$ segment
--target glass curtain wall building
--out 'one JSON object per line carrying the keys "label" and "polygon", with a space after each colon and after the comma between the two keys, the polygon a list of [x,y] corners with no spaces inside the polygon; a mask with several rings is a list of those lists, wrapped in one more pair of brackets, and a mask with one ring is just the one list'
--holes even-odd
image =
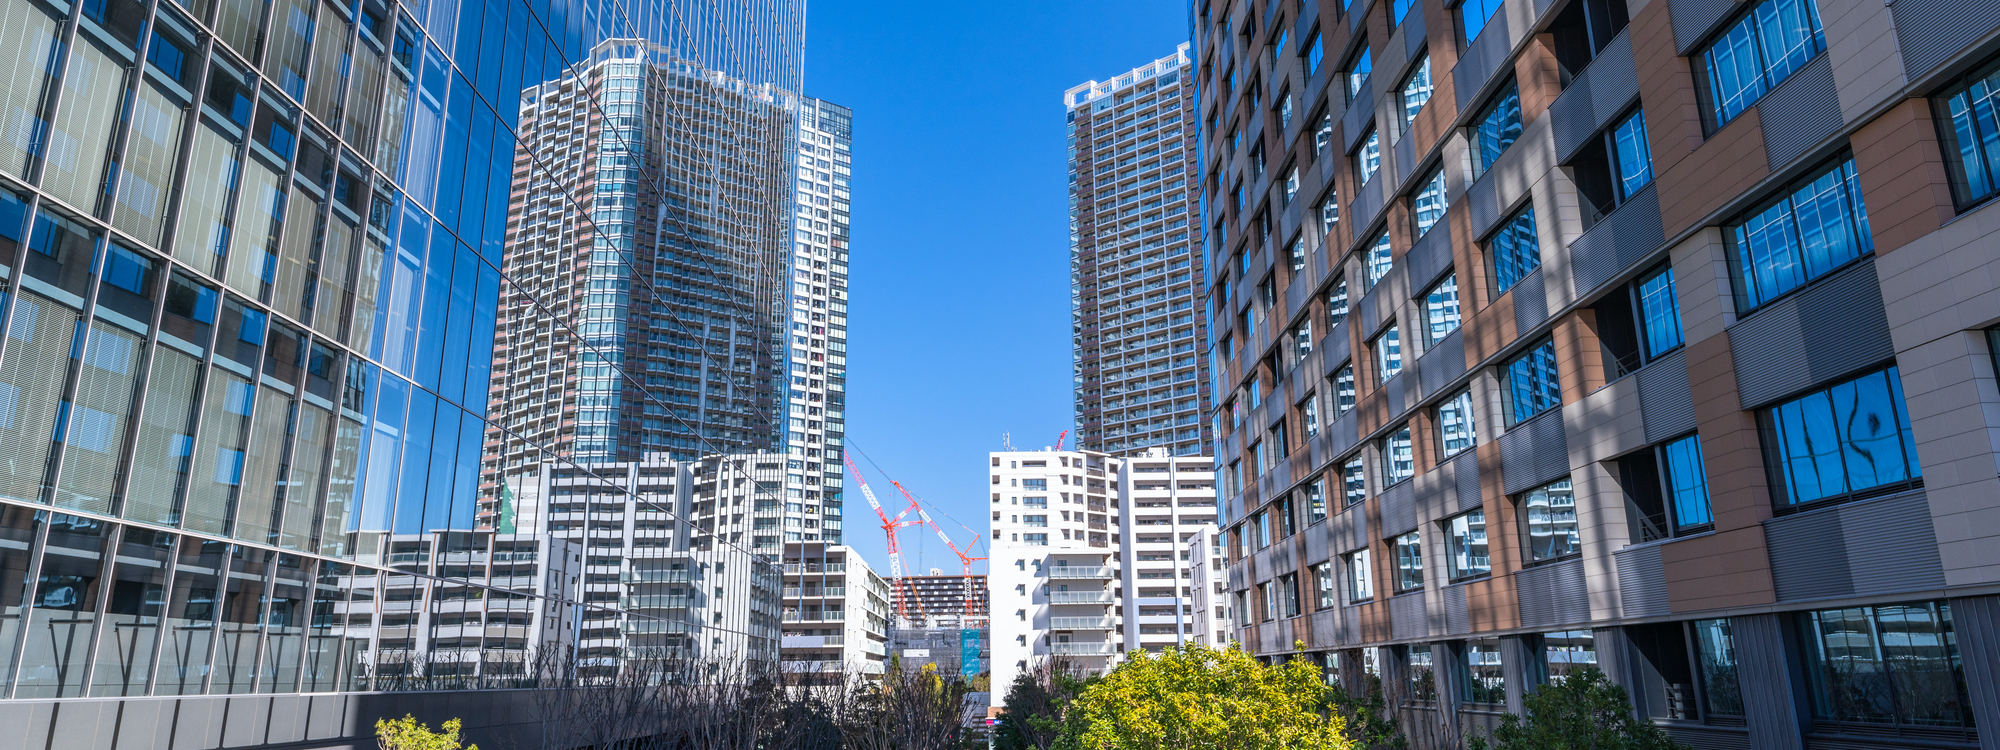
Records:
{"label": "glass curtain wall building", "polygon": [[1199,191],[1186,177],[1193,169],[1194,85],[1184,77],[1191,64],[1185,43],[1175,53],[1104,82],[1090,81],[1067,91],[1073,339],[1074,396],[1077,448],[1138,456],[1151,447],[1165,447],[1175,455],[1210,455],[1213,442],[1201,416],[1210,408],[1208,362],[1199,354],[1208,333],[1198,300],[1204,265],[1191,240],[1190,217],[1198,212]]}
{"label": "glass curtain wall building", "polygon": [[[573,645],[586,613],[618,606],[577,595],[586,556],[577,544],[491,524],[505,500],[490,473],[529,459],[588,474],[594,461],[626,455],[620,441],[677,438],[676,459],[784,443],[779,420],[791,210],[804,6],[779,0],[627,6],[599,2],[234,0],[69,3],[0,0],[0,100],[0,445],[0,698],[312,692],[493,685],[528,671],[537,648]],[[580,366],[574,378],[538,396],[577,424],[574,437],[517,426],[506,405],[516,358],[560,352]],[[727,347],[656,345],[684,355],[628,360],[619,315],[635,310],[685,333],[731,322]],[[750,554],[747,541],[711,537],[670,511],[664,518],[715,551],[698,566],[746,556],[729,575],[776,585],[775,555]],[[719,282],[635,256],[648,231],[704,254]],[[613,126],[588,139],[538,131],[550,95]],[[605,174],[555,214],[534,213],[529,186],[572,184]],[[509,259],[523,236],[576,253],[532,272]],[[638,361],[706,372],[701,401],[690,401],[685,372],[649,373]],[[541,348],[512,347],[507,327],[532,322]],[[571,287],[539,286],[532,273],[571,272]],[[674,92],[642,100],[639,78]],[[720,163],[741,164],[747,176],[702,171]],[[583,395],[622,399],[585,413]],[[680,426],[647,432],[648,417]],[[709,233],[739,244],[702,244]]]}

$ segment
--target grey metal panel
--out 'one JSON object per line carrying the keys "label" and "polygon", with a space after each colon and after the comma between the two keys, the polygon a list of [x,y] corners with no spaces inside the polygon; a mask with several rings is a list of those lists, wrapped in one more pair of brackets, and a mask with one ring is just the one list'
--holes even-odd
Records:
{"label": "grey metal panel", "polygon": [[1343,151],[1351,154],[1364,138],[1374,115],[1375,105],[1375,88],[1371,74],[1371,79],[1365,81],[1349,102],[1341,116],[1344,144]]}
{"label": "grey metal panel", "polygon": [[1384,536],[1394,536],[1415,529],[1418,525],[1417,503],[1414,490],[1415,480],[1406,480],[1390,487],[1381,492],[1379,500],[1380,513],[1383,526]]}
{"label": "grey metal panel", "polygon": [[1728,727],[1699,726],[1673,723],[1661,725],[1671,738],[1680,743],[1688,746],[1693,750],[1751,750],[1747,729]]}
{"label": "grey metal panel", "polygon": [[1645,437],[1648,442],[1657,442],[1693,431],[1697,427],[1685,359],[1685,350],[1677,350],[1647,365],[1636,373]]}
{"label": "grey metal panel", "polygon": [[1809,288],[1757,311],[1728,330],[1732,350],[1759,353],[1756,357],[1736,357],[1735,366],[1742,408],[1750,410],[1884,361],[1896,355],[1889,331],[1873,258],[1868,258]]}
{"label": "grey metal panel", "polygon": [[1441,634],[1462,636],[1471,632],[1466,590],[1464,585],[1446,586],[1442,591],[1443,597],[1443,630]]}
{"label": "grey metal panel", "polygon": [[178,701],[177,712],[174,722],[173,750],[203,750],[220,746],[222,741],[224,701],[216,699],[184,698]]}
{"label": "grey metal panel", "polygon": [[1946,584],[1926,494],[1921,490],[1769,519],[1764,524],[1776,591],[1780,602],[1881,594],[1939,588]]}
{"label": "grey metal panel", "polygon": [[1511,495],[1557,479],[1569,473],[1567,440],[1562,418],[1562,407],[1556,407],[1515,426],[1499,437],[1504,492]]}
{"label": "grey metal panel", "polygon": [[1358,418],[1356,410],[1351,410],[1329,424],[1327,450],[1331,456],[1338,457],[1354,447],[1359,441]]}
{"label": "grey metal panel", "polygon": [[1405,253],[1403,262],[1406,266],[1410,289],[1415,294],[1421,294],[1453,268],[1454,250],[1451,234],[1446,222],[1441,221],[1425,234]]}
{"label": "grey metal panel", "polygon": [[[1369,181],[1363,184],[1359,191],[1350,202],[1345,220],[1353,222],[1352,226],[1374,229],[1373,224],[1382,212],[1386,204],[1385,189],[1387,169],[1378,169]],[[1377,234],[1371,231],[1358,235],[1365,238],[1372,238]]]}
{"label": "grey metal panel", "polygon": [[1549,311],[1544,282],[1545,265],[1522,277],[1507,293],[1512,295],[1518,332],[1525,333],[1531,331],[1549,318]]}
{"label": "grey metal panel", "polygon": [[1406,131],[1396,138],[1393,150],[1394,154],[1392,165],[1395,177],[1391,184],[1391,189],[1398,188],[1408,184],[1418,166],[1418,155],[1414,150],[1415,139]]}
{"label": "grey metal panel", "polygon": [[1310,526],[1305,533],[1304,564],[1309,565],[1314,565],[1327,561],[1331,555],[1330,548],[1329,529],[1324,523]]}
{"label": "grey metal panel", "polygon": [[1760,614],[1731,618],[1730,625],[1739,658],[1738,676],[1749,727],[1748,737],[1753,748],[1801,748],[1804,718],[1800,715],[1805,702],[1795,689],[1794,668],[1787,656],[1785,619],[1773,614]]}
{"label": "grey metal panel", "polygon": [[1353,4],[1348,8],[1347,13],[1350,25],[1350,31],[1357,34],[1364,24],[1367,15],[1374,5],[1373,0],[1354,0]]}
{"label": "grey metal panel", "polygon": [[1527,568],[1514,575],[1520,606],[1521,624],[1525,627],[1546,627],[1586,622],[1591,618],[1587,587],[1581,559],[1573,559],[1556,563]]}
{"label": "grey metal panel", "polygon": [[1450,463],[1456,485],[1455,493],[1458,504],[1457,510],[1464,511],[1479,508],[1483,504],[1481,487],[1476,454],[1475,450],[1468,450],[1450,459]]}
{"label": "grey metal panel", "polygon": [[1739,6],[1734,0],[1668,0],[1670,15],[1673,27],[1677,54],[1685,55],[1694,45],[1700,42],[1726,17],[1732,14]]}
{"label": "grey metal panel", "polygon": [[1612,553],[1616,564],[1622,617],[1631,618],[1662,616],[1672,614],[1667,592],[1660,546],[1655,543],[1642,546],[1630,547]]}
{"label": "grey metal panel", "polygon": [[1770,91],[1758,104],[1769,166],[1774,172],[1800,156],[1813,146],[1834,134],[1844,124],[1828,55],[1823,54]]}
{"label": "grey metal panel", "polygon": [[1329,377],[1351,358],[1351,342],[1348,327],[1351,323],[1345,321],[1335,326],[1319,341],[1324,350],[1321,355],[1325,371]]}
{"label": "grey metal panel", "polygon": [[0,701],[0,727],[4,727],[6,731],[0,731],[0,750],[45,750],[49,745],[49,733],[54,706],[53,702]]}
{"label": "grey metal panel", "polygon": [[1410,376],[1411,365],[1384,383],[1387,406],[1392,417],[1399,416],[1406,410],[1410,397],[1408,390],[1412,385],[1414,377]]}
{"label": "grey metal panel", "polygon": [[1634,60],[1628,33],[1620,32],[1606,47],[1604,51],[1583,70],[1549,107],[1557,160],[1564,163],[1572,157],[1631,103],[1637,98],[1639,92]]}
{"label": "grey metal panel", "polygon": [[1463,336],[1460,329],[1454,331],[1425,351],[1419,361],[1419,375],[1422,393],[1427,398],[1441,391],[1447,385],[1466,372]]}
{"label": "grey metal panel", "polygon": [[117,707],[116,702],[64,701],[55,713],[51,729],[57,741],[55,745],[66,750],[110,750],[115,734]]}
{"label": "grey metal panel", "polygon": [[1588,295],[1634,264],[1644,259],[1663,244],[1665,240],[1657,190],[1649,185],[1585,232],[1570,247],[1572,277],[1579,296]]}
{"label": "grey metal panel", "polygon": [[1501,77],[1502,71],[1511,72],[1511,54],[1516,36],[1511,30],[1507,11],[1503,8],[1491,16],[1476,38],[1469,44],[1452,70],[1452,74],[1457,108],[1462,112],[1473,107],[1473,99],[1490,80]]}
{"label": "grey metal panel", "polygon": [[[1404,38],[1406,59],[1415,60],[1418,52],[1422,51],[1426,43],[1426,24],[1425,3],[1412,3],[1412,7],[1408,10],[1398,31]],[[1434,70],[1434,76],[1439,72]]]}
{"label": "grey metal panel", "polygon": [[1248,587],[1248,569],[1242,565],[1231,564],[1227,569],[1229,578],[1228,586],[1231,591],[1241,591]]}
{"label": "grey metal panel", "polygon": [[1890,5],[1905,72],[1910,81],[1922,80],[1933,69],[1978,40],[2000,28],[2000,4],[1987,0],[1898,0]]}
{"label": "grey metal panel", "polygon": [[1388,600],[1392,624],[1392,637],[1399,640],[1428,637],[1429,633],[1426,602],[1422,590],[1392,597]]}
{"label": "grey metal panel", "polygon": [[1489,169],[1468,185],[1458,200],[1466,204],[1471,228],[1471,237],[1482,238],[1503,218],[1499,185],[1500,179],[1490,177],[1497,170]]}
{"label": "grey metal panel", "polygon": [[[121,701],[115,750],[146,750],[168,746],[170,739],[173,703],[163,700]],[[0,725],[5,725],[4,720],[0,720]]]}
{"label": "grey metal panel", "polygon": [[[1953,622],[1964,661],[1965,680],[1976,726],[1990,728],[2000,725],[2000,597],[1986,596],[1950,600]],[[2000,737],[1994,737],[1994,731],[1981,732],[1983,750],[1991,750],[2000,745]]]}
{"label": "grey metal panel", "polygon": [[279,695],[273,697],[270,708],[269,728],[265,742],[274,744],[281,743],[299,742],[305,740],[306,722],[305,710],[308,704],[307,697],[296,695]]}

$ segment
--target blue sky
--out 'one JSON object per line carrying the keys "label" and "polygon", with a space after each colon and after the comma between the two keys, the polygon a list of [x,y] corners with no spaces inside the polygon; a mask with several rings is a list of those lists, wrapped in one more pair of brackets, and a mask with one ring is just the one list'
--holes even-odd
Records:
{"label": "blue sky", "polygon": [[[1016,449],[1048,446],[1071,424],[1064,90],[1091,79],[1103,80],[1168,54],[1187,36],[1185,0],[1089,0],[959,3],[888,0],[815,0],[808,6],[806,94],[851,107],[855,114],[848,421],[848,439],[903,485],[974,532],[938,516],[937,520],[958,543],[986,530],[986,457],[1009,431]],[[846,506],[846,540],[886,575],[886,545],[879,522],[850,478]],[[932,533],[908,529],[901,535],[907,567],[959,572],[959,562]],[[892,515],[906,504],[872,466],[856,459]]]}

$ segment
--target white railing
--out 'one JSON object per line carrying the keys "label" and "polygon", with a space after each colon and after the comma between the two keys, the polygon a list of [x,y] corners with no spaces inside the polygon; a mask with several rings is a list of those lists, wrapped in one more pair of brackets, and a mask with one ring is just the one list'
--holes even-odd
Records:
{"label": "white railing", "polygon": [[808,636],[787,635],[782,637],[781,644],[783,648],[804,648],[837,647],[844,645],[844,636],[836,635],[826,636],[822,635]]}
{"label": "white railing", "polygon": [[1111,655],[1119,653],[1116,643],[1055,643],[1050,645],[1051,653],[1057,655]]}
{"label": "white railing", "polygon": [[1117,627],[1112,617],[1051,617],[1050,622],[1050,628],[1054,630],[1112,630]]}
{"label": "white railing", "polygon": [[1115,577],[1115,573],[1112,568],[1103,566],[1054,566],[1045,568],[1049,578],[1060,579],[1107,579]]}
{"label": "white railing", "polygon": [[1097,591],[1095,592],[1052,592],[1048,595],[1050,604],[1111,604],[1114,600],[1111,591]]}

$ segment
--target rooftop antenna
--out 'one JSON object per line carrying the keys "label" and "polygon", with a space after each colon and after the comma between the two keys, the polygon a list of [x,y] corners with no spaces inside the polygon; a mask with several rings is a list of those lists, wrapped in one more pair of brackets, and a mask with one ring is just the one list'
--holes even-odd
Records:
{"label": "rooftop antenna", "polygon": [[1014,450],[1011,443],[1011,435],[1007,432],[1003,432],[1003,452],[1013,452]]}

